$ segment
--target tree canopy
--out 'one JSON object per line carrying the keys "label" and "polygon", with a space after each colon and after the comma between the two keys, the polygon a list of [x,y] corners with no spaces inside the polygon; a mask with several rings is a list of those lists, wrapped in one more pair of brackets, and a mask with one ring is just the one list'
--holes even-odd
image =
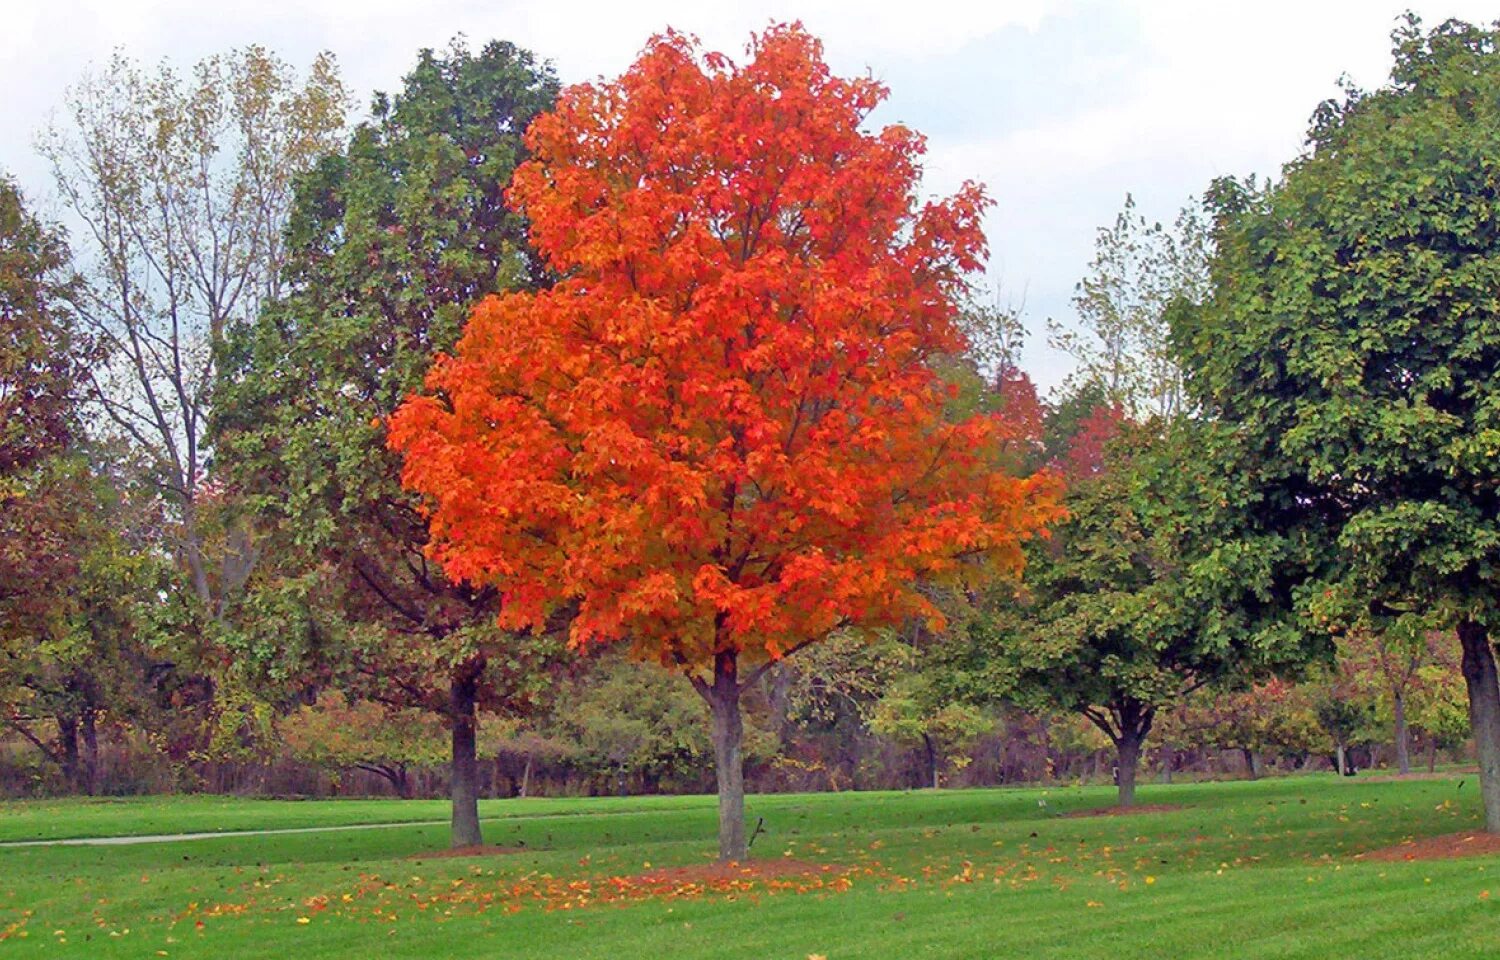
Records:
{"label": "tree canopy", "polygon": [[1491,829],[1500,829],[1500,710],[1488,632],[1497,621],[1500,544],[1500,400],[1494,373],[1500,361],[1500,318],[1493,295],[1500,277],[1500,204],[1494,185],[1500,163],[1500,67],[1494,31],[1451,21],[1425,33],[1412,17],[1396,34],[1396,60],[1388,86],[1369,92],[1352,89],[1318,108],[1305,152],[1272,186],[1221,181],[1212,192],[1219,224],[1212,296],[1203,310],[1182,313],[1176,334],[1195,399],[1242,442],[1238,466],[1255,484],[1259,523],[1302,542],[1297,606],[1323,628],[1345,622],[1384,626],[1405,617],[1435,617],[1462,636]]}
{"label": "tree canopy", "polygon": [[517,171],[510,199],[530,220],[532,242],[561,279],[547,290],[488,298],[476,309],[454,354],[437,362],[426,389],[392,418],[392,442],[405,456],[404,483],[429,499],[434,556],[452,576],[501,590],[503,625],[533,627],[565,604],[576,605],[570,628],[574,643],[630,639],[643,655],[687,673],[714,709],[720,776],[722,857],[744,856],[739,729],[740,658],[778,658],[841,627],[939,615],[915,584],[919,578],[1018,572],[1024,543],[1053,514],[1048,482],[989,472],[990,452],[1008,433],[997,416],[945,422],[946,389],[931,361],[960,347],[955,307],[983,253],[981,190],[972,184],[948,200],[919,204],[914,197],[923,142],[901,126],[866,134],[861,125],[885,94],[875,81],[831,76],[818,43],[797,27],[775,27],[758,37],[742,66],[675,33],[656,38],[618,81],[570,87],[527,134],[535,157]]}

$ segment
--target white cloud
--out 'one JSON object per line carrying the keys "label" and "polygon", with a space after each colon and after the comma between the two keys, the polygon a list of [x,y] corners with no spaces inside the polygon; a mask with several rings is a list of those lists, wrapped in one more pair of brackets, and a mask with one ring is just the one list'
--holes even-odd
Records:
{"label": "white cloud", "polygon": [[[1494,14],[1482,4],[1361,0],[1205,4],[1196,0],[1004,0],[995,3],[960,0],[753,0],[743,3],[666,0],[550,2],[543,0],[219,0],[9,0],[0,45],[0,84],[6,92],[6,110],[0,113],[0,167],[14,171],[33,197],[47,193],[46,172],[31,151],[31,137],[85,66],[120,46],[147,59],[168,56],[182,62],[253,40],[303,64],[319,49],[333,49],[362,104],[370,91],[395,88],[421,46],[442,46],[458,31],[479,42],[495,36],[512,40],[554,61],[565,81],[619,72],[652,34],[670,25],[697,35],[709,46],[736,55],[751,32],[774,20],[800,19],[824,41],[833,67],[846,73],[870,69],[894,85],[891,114],[931,136],[927,187],[945,193],[965,179],[983,180],[998,202],[990,223],[994,278],[1017,296],[1023,289],[1034,321],[1067,314],[1069,292],[1089,257],[1095,228],[1112,219],[1125,192],[1134,191],[1146,213],[1164,218],[1216,174],[1271,173],[1298,150],[1308,115],[1344,71],[1366,86],[1380,83],[1389,64],[1389,32],[1402,8],[1413,5],[1432,23],[1449,14],[1483,22]],[[1039,344],[1032,350],[1039,382],[1055,384],[1066,365]]]}

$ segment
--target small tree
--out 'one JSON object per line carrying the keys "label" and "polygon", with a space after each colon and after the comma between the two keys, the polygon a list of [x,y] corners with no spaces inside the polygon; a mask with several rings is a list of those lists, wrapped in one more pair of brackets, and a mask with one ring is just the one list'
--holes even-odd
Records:
{"label": "small tree", "polygon": [[934,789],[939,789],[941,769],[951,762],[950,758],[995,726],[993,720],[973,705],[936,696],[931,684],[918,674],[904,678],[889,690],[876,704],[871,717],[871,730],[905,744],[920,745],[924,753],[927,785]]}
{"label": "small tree", "polygon": [[432,713],[412,708],[393,710],[371,701],[351,700],[339,691],[325,691],[314,704],[302,707],[276,722],[279,735],[295,759],[334,772],[350,769],[363,770],[382,777],[401,798],[410,796],[410,767],[438,764],[445,756],[446,727]]}
{"label": "small tree", "polygon": [[1208,683],[1234,685],[1304,656],[1295,636],[1260,633],[1245,612],[1263,604],[1269,580],[1265,557],[1221,548],[1218,535],[1232,519],[1228,505],[1244,495],[1237,477],[1217,472],[1206,452],[1216,440],[1212,430],[1183,420],[1171,427],[1119,425],[1096,470],[1077,475],[1065,501],[1069,516],[1056,526],[1053,539],[1035,546],[1033,572],[1018,608],[1001,608],[976,629],[993,646],[998,669],[992,692],[1046,708],[1077,711],[1098,727],[1116,747],[1120,805],[1133,804],[1137,764],[1158,712]]}
{"label": "small tree", "polygon": [[1353,682],[1373,697],[1381,714],[1390,720],[1399,774],[1404,775],[1411,773],[1409,718],[1410,701],[1420,685],[1422,668],[1434,662],[1435,646],[1441,636],[1418,622],[1405,628],[1389,629],[1380,632],[1359,628],[1346,632],[1338,641],[1339,653]]}
{"label": "small tree", "polygon": [[491,298],[477,308],[454,355],[437,363],[425,396],[411,399],[392,420],[392,442],[405,456],[404,483],[428,497],[435,556],[452,577],[500,587],[505,626],[534,626],[568,607],[573,644],[629,640],[639,655],[686,675],[711,709],[720,802],[720,857],[745,856],[740,698],[773,662],[846,626],[872,627],[940,615],[915,586],[918,577],[965,579],[1020,571],[1022,543],[1051,517],[1050,485],[988,471],[1007,426],[995,416],[945,422],[946,389],[931,362],[961,349],[955,306],[982,254],[982,191],[971,185],[949,200],[918,205],[915,195],[923,141],[900,126],[866,134],[861,126],[885,94],[874,80],[832,77],[817,42],[798,27],[775,27],[755,39],[743,66],[675,34],[657,37],[619,81],[571,87],[528,134],[535,159],[518,170],[510,198],[530,218],[532,242],[562,279],[548,291]]}

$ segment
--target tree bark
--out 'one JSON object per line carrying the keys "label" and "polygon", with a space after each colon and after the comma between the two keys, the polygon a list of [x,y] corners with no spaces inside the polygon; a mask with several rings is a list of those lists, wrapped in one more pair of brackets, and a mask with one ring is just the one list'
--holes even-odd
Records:
{"label": "tree bark", "polygon": [[924,732],[922,736],[924,743],[927,766],[927,782],[933,790],[940,789],[938,757],[935,743],[930,735]]}
{"label": "tree bark", "polygon": [[71,715],[63,716],[56,716],[58,732],[58,755],[62,773],[70,791],[78,791],[80,787],[80,773],[78,727],[77,718]]}
{"label": "tree bark", "polygon": [[477,718],[475,706],[477,687],[477,671],[466,669],[452,679],[450,689],[451,759],[450,792],[452,805],[451,846],[456,848],[482,844],[482,836],[478,813],[478,804],[476,748]]}
{"label": "tree bark", "polygon": [[713,685],[700,681],[695,685],[709,705],[712,716],[712,736],[715,753],[719,817],[719,861],[743,861],[747,854],[745,831],[742,739],[743,735],[736,652],[722,651],[715,655]]}
{"label": "tree bark", "polygon": [[1259,761],[1256,751],[1252,748],[1244,747],[1242,751],[1245,761],[1248,779],[1253,780],[1258,780],[1260,776]]}
{"label": "tree bark", "polygon": [[1175,752],[1173,748],[1169,746],[1164,746],[1161,752],[1161,764],[1160,779],[1163,784],[1170,784],[1172,781],[1172,768],[1175,757]]}
{"label": "tree bark", "polygon": [[1486,829],[1492,833],[1500,833],[1500,684],[1497,680],[1495,659],[1485,626],[1473,621],[1466,621],[1458,626],[1458,633],[1462,649],[1462,671],[1468,691],[1471,728],[1478,754],[1480,786],[1485,809]]}
{"label": "tree bark", "polygon": [[97,789],[98,765],[98,748],[96,718],[96,713],[93,707],[85,707],[81,716],[82,757],[81,764],[82,788],[86,795],[93,796]]}
{"label": "tree bark", "polygon": [[527,752],[520,781],[518,793],[518,798],[525,798],[528,793],[530,779],[532,770],[533,755]]}
{"label": "tree bark", "polygon": [[1436,737],[1429,736],[1427,740],[1427,768],[1429,773],[1435,773],[1436,765]]}
{"label": "tree bark", "polygon": [[1345,776],[1347,771],[1346,754],[1345,748],[1342,742],[1336,742],[1336,773],[1340,776]]}
{"label": "tree bark", "polygon": [[1393,697],[1394,732],[1395,750],[1399,774],[1404,776],[1411,773],[1410,749],[1409,732],[1406,715],[1406,706],[1404,693],[1396,692]]}
{"label": "tree bark", "polygon": [[1116,745],[1117,753],[1118,805],[1122,807],[1134,806],[1135,801],[1136,781],[1142,742],[1145,735],[1135,730],[1128,730],[1123,732]]}

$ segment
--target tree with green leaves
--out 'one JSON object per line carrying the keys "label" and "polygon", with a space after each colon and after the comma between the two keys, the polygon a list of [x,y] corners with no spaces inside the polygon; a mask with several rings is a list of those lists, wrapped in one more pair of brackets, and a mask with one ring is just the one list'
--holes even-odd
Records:
{"label": "tree with green leaves", "polygon": [[23,637],[51,614],[65,577],[76,568],[77,556],[68,540],[72,501],[46,481],[49,462],[72,449],[80,431],[81,379],[92,357],[69,303],[75,290],[69,252],[61,232],[31,214],[14,182],[0,176],[0,532],[0,631],[11,637]]}
{"label": "tree with green leaves", "polygon": [[965,760],[957,755],[980,736],[994,728],[995,720],[972,703],[943,696],[941,682],[935,682],[929,674],[913,671],[893,684],[875,705],[870,718],[871,729],[900,743],[919,746],[923,753],[925,772],[924,785],[937,790],[941,785],[943,767]]}
{"label": "tree with green leaves", "polygon": [[374,701],[351,699],[337,690],[325,690],[313,704],[306,704],[276,721],[277,732],[293,758],[337,775],[351,769],[369,772],[386,780],[399,797],[411,796],[410,771],[412,767],[436,765],[444,759],[446,729],[433,713],[414,708],[391,709]]}
{"label": "tree with green leaves", "polygon": [[[291,216],[283,295],[252,320],[232,327],[224,358],[215,426],[220,468],[249,503],[289,576],[318,570],[316,590],[351,626],[339,671],[362,694],[394,705],[427,708],[445,719],[451,735],[454,846],[480,843],[475,756],[477,710],[516,708],[543,678],[533,669],[542,642],[521,642],[495,628],[498,591],[455,583],[426,557],[427,524],[399,482],[399,459],[386,450],[384,420],[408,394],[418,389],[435,353],[451,348],[475,301],[498,290],[536,287],[547,278],[527,245],[524,222],[502,199],[513,170],[526,154],[521,137],[533,118],[553,105],[558,85],[550,67],[510,43],[491,42],[475,53],[458,40],[446,52],[423,51],[397,96],[376,95],[372,119],[355,130],[345,149],[327,156],[300,182]],[[279,590],[268,577],[254,589]]]}
{"label": "tree with green leaves", "polygon": [[1240,477],[1217,470],[1204,451],[1217,441],[1210,425],[1183,420],[1175,423],[1119,424],[1096,472],[1075,477],[1064,501],[1069,516],[1054,528],[1052,538],[1033,547],[1028,580],[1017,601],[975,621],[974,634],[991,647],[994,667],[977,687],[1037,708],[1078,712],[1099,728],[1116,747],[1120,805],[1132,805],[1141,750],[1159,712],[1209,684],[1236,686],[1260,673],[1297,664],[1309,655],[1297,633],[1277,629],[1254,615],[1274,586],[1270,556],[1219,540],[1245,493]]}
{"label": "tree with green leaves", "polygon": [[91,345],[71,305],[78,288],[69,250],[61,230],[40,220],[27,209],[23,196],[14,181],[0,174],[0,496],[6,483],[39,461],[68,447],[79,432],[80,383],[94,357]]}
{"label": "tree with green leaves", "polygon": [[1220,180],[1211,195],[1218,224],[1212,295],[1202,310],[1181,312],[1174,332],[1194,399],[1239,439],[1234,468],[1256,487],[1255,525],[1303,543],[1292,606],[1324,628],[1350,624],[1382,631],[1412,618],[1458,631],[1489,829],[1500,832],[1500,697],[1490,633],[1500,622],[1500,390],[1500,315],[1494,307],[1500,272],[1500,198],[1494,187],[1500,162],[1500,33],[1452,20],[1427,32],[1412,16],[1396,31],[1391,82],[1374,92],[1352,89],[1317,108],[1305,152],[1270,186]]}
{"label": "tree with green leaves", "polygon": [[[84,576],[99,530],[91,501],[96,491],[79,451],[83,396],[79,386],[94,356],[71,302],[78,292],[70,255],[61,231],[31,214],[14,182],[0,176],[0,722],[60,765],[69,785],[88,791],[92,782],[79,758],[75,705],[83,693],[77,669],[88,646],[77,642],[78,584]],[[37,727],[41,720],[55,723],[55,738]]]}

